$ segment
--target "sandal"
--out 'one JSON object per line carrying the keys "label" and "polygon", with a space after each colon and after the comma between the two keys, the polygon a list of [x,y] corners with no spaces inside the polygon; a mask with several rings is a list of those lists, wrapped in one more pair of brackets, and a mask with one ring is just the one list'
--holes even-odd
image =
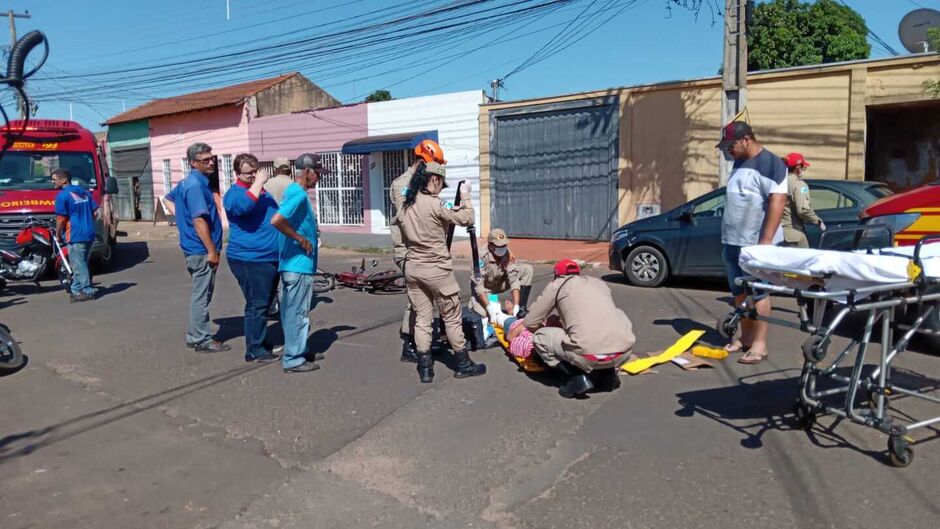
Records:
{"label": "sandal", "polygon": [[736,361],[741,364],[751,365],[755,365],[760,363],[765,360],[769,353],[759,353],[749,350],[741,357]]}
{"label": "sandal", "polygon": [[729,353],[746,353],[750,349],[748,346],[744,346],[742,342],[738,340],[734,340],[733,342],[723,347]]}

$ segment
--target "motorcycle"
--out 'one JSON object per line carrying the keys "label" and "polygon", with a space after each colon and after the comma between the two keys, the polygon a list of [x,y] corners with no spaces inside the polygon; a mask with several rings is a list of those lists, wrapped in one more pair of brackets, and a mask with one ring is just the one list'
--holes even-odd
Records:
{"label": "motorcycle", "polygon": [[59,241],[54,225],[31,217],[25,221],[23,227],[16,237],[16,251],[0,250],[0,288],[5,287],[7,281],[29,281],[38,285],[40,280],[51,267],[56,272],[59,283],[66,287],[67,293],[72,280],[72,270],[68,261],[68,251]]}
{"label": "motorcycle", "polygon": [[13,337],[9,329],[4,324],[0,323],[0,372],[10,372],[18,370],[25,362],[25,358],[20,348],[18,343]]}

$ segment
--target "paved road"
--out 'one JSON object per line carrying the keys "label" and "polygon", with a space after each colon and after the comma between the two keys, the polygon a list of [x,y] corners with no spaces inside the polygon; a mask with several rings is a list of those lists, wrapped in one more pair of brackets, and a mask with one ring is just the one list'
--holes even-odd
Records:
{"label": "paved road", "polygon": [[[753,368],[725,361],[709,371],[685,372],[670,364],[653,373],[625,379],[622,389],[569,402],[558,398],[554,377],[531,378],[519,372],[496,350],[474,355],[490,367],[486,377],[456,381],[442,365],[434,384],[419,385],[413,366],[399,363],[396,326],[404,298],[340,290],[320,299],[313,313],[314,349],[326,352],[323,370],[311,374],[286,376],[276,365],[256,366],[241,362],[240,296],[227,269],[221,272],[212,314],[235,347],[231,353],[198,356],[182,348],[189,283],[173,241],[123,241],[121,270],[99,277],[104,296],[91,304],[71,304],[50,287],[17,286],[0,297],[0,319],[11,327],[30,358],[27,369],[0,379],[0,528],[344,528],[493,527],[497,528],[798,527],[936,527],[940,508],[936,493],[940,441],[926,440],[917,446],[917,460],[905,470],[883,465],[884,438],[873,431],[824,419],[810,435],[795,427],[790,416],[802,338],[798,332],[773,328],[773,359]],[[639,351],[661,350],[688,329],[709,326],[727,311],[720,284],[690,284],[659,290],[635,289],[610,276],[615,299],[636,324]],[[899,364],[911,373],[936,373],[937,358],[914,353]],[[339,271],[359,261],[354,254],[333,252],[321,258],[325,268]],[[902,400],[900,409],[923,418],[932,409]],[[937,379],[917,377],[920,384],[940,387]],[[550,271],[539,267],[541,283]]]}

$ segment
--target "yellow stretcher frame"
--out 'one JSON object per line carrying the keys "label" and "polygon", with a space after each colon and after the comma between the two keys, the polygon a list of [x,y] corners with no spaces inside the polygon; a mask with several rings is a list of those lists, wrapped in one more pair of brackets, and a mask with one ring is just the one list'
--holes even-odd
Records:
{"label": "yellow stretcher frame", "polygon": [[494,325],[494,334],[507,355],[511,359],[525,372],[534,373],[544,372],[548,369],[546,365],[539,360],[535,354],[527,358],[518,358],[511,354],[509,350],[509,343],[505,338],[504,332],[502,328]]}

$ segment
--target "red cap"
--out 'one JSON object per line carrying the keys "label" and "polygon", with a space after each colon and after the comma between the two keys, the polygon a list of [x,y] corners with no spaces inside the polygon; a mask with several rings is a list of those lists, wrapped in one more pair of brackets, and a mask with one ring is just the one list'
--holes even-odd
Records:
{"label": "red cap", "polygon": [[794,152],[787,155],[785,159],[786,167],[791,168],[801,165],[805,167],[809,167],[810,165],[805,159],[801,153]]}
{"label": "red cap", "polygon": [[574,261],[570,259],[562,259],[555,264],[554,269],[554,273],[555,277],[567,275],[579,275],[581,270],[579,265]]}

